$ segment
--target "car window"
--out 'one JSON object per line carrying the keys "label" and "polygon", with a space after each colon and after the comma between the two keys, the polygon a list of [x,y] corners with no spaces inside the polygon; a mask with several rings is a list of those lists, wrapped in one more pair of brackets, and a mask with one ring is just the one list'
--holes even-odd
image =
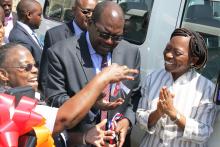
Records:
{"label": "car window", "polygon": [[62,22],[67,22],[73,19],[74,14],[73,14],[72,10],[72,6],[74,1],[72,0],[46,0],[45,3],[44,10],[44,14],[45,18],[54,20]]}
{"label": "car window", "polygon": [[[153,0],[115,0],[122,8],[125,14],[125,21],[126,19],[124,30],[124,39],[132,43],[140,45],[141,44],[145,41],[147,30],[153,3]],[[72,0],[46,0],[44,8],[44,17],[48,19],[54,20],[62,22],[67,22],[73,19],[74,15],[72,11],[72,5],[74,1]]]}
{"label": "car window", "polygon": [[186,10],[183,19],[182,27],[185,27],[193,30],[198,32],[204,37],[206,44],[208,48],[208,61],[206,66],[201,72],[203,75],[212,80],[215,80],[220,69],[220,17],[220,1],[218,0],[188,0],[186,6]]}
{"label": "car window", "polygon": [[124,0],[118,0],[117,2],[119,3],[123,10],[125,15],[125,20],[124,35],[124,39],[132,43],[140,45],[144,42],[146,37],[148,25],[149,23],[151,11],[152,10],[153,0],[139,0],[134,1]]}

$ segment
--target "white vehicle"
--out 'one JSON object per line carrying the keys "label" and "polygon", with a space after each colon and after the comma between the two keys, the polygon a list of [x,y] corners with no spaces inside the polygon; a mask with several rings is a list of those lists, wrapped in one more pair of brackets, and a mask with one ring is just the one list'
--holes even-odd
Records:
{"label": "white vehicle", "polygon": [[[200,72],[208,78],[215,81],[219,70],[220,70],[220,0],[115,0],[115,2],[119,3],[124,10],[126,22],[124,39],[139,46],[142,58],[141,69],[141,73],[148,73],[156,69],[163,67],[163,51],[173,30],[178,27],[186,27],[201,33],[205,40],[209,50],[209,55],[208,62],[205,69]],[[54,26],[72,19],[73,15],[71,11],[71,7],[74,0],[40,0],[44,10],[42,23],[40,28],[38,31],[42,40],[46,30]],[[217,117],[214,132],[209,141],[209,147],[217,147],[220,142],[217,138],[220,138],[220,125],[220,117]],[[137,147],[141,137],[141,131],[136,128],[132,130],[135,135],[132,139],[133,146]]]}

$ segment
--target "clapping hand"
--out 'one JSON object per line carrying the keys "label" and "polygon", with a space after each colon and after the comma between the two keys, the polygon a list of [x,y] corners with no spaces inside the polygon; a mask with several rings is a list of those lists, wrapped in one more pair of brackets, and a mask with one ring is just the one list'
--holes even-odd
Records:
{"label": "clapping hand", "polygon": [[158,112],[162,113],[163,114],[167,114],[169,116],[173,115],[173,112],[174,114],[176,110],[174,106],[173,107],[173,102],[174,94],[170,94],[172,93],[166,88],[168,87],[163,87],[160,91],[159,97],[158,108]]}

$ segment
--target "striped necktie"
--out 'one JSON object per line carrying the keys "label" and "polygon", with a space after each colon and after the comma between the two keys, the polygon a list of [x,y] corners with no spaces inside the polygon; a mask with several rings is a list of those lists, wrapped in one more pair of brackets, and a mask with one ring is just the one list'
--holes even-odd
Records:
{"label": "striped necktie", "polygon": [[[104,99],[103,97],[104,101],[109,102],[110,89],[110,85],[107,85],[104,90],[103,92],[105,95]],[[101,69],[102,69],[108,66],[107,58],[107,54],[106,56],[103,56],[101,65]],[[108,113],[107,115],[107,111],[103,111],[102,109],[101,114],[101,121],[105,119],[107,119]]]}

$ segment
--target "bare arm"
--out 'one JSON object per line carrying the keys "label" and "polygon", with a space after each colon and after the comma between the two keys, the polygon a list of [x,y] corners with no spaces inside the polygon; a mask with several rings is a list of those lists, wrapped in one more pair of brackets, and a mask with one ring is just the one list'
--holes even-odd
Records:
{"label": "bare arm", "polygon": [[54,128],[53,133],[58,133],[67,128],[70,128],[74,126],[79,122],[80,122],[90,109],[96,101],[99,96],[103,90],[109,83],[116,82],[126,79],[130,80],[134,80],[133,76],[128,75],[138,73],[138,71],[133,69],[129,69],[125,66],[120,66],[116,64],[112,64],[112,65],[106,68],[101,72],[94,77],[84,88],[75,95],[73,96],[68,100],[59,108],[56,119]]}

